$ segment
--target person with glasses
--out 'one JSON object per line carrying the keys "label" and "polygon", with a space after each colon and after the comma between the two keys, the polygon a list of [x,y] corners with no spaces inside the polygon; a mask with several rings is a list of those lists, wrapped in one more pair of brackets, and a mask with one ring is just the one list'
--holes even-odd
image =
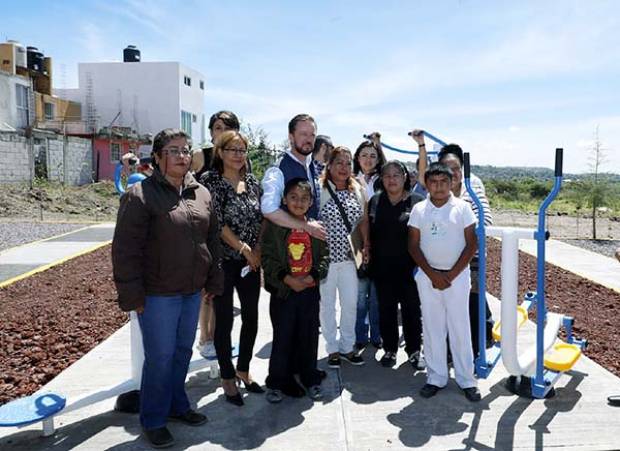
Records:
{"label": "person with glasses", "polygon": [[[211,139],[211,143],[194,150],[192,160],[192,170],[196,179],[200,180],[203,175],[212,168],[213,144],[222,133],[230,130],[235,131],[240,131],[240,123],[238,117],[231,111],[222,110],[215,113],[210,117],[208,127]],[[206,297],[203,297],[199,319],[199,323],[200,333],[197,348],[200,354],[206,359],[216,359],[216,353],[214,342],[215,317],[213,305]]]}
{"label": "person with glasses", "polygon": [[[380,349],[382,345],[379,320],[379,309],[375,285],[366,271],[358,271],[358,292],[356,326],[356,348],[360,350],[364,349],[369,340],[375,348]],[[364,140],[358,147],[354,154],[353,161],[353,170],[357,180],[366,190],[368,200],[372,197],[375,191],[375,187],[381,188],[379,176],[382,168],[385,163],[385,157],[379,142],[380,134],[376,132],[369,136],[373,139]]]}
{"label": "person with glasses", "polygon": [[[214,339],[226,401],[241,407],[244,403],[236,383],[238,379],[250,393],[261,393],[265,391],[250,377],[249,366],[258,329],[258,305],[260,290],[260,241],[263,219],[260,207],[261,189],[259,182],[248,170],[246,162],[248,145],[247,139],[237,131],[230,130],[222,133],[215,141],[212,169],[203,175],[201,182],[207,187],[214,197],[215,211],[222,226],[221,238],[223,250],[224,289],[223,294],[214,299],[216,322]],[[235,288],[239,297],[242,323],[239,345],[239,353],[236,370],[232,363],[231,346],[231,333],[233,325],[233,292]]]}
{"label": "person with glasses", "polygon": [[221,266],[220,228],[210,192],[189,173],[191,164],[190,137],[183,131],[176,129],[166,129],[155,135],[152,152],[154,170],[152,176],[129,188],[121,200],[112,247],[113,274],[118,294],[119,305],[122,310],[137,312],[144,348],[144,360],[140,393],[140,420],[146,439],[155,447],[166,447],[174,445],[174,440],[166,425],[169,420],[179,421],[192,426],[199,426],[207,421],[206,416],[191,409],[185,389],[185,381],[191,357],[200,307],[201,290],[205,290],[209,299],[222,293],[224,276]]}

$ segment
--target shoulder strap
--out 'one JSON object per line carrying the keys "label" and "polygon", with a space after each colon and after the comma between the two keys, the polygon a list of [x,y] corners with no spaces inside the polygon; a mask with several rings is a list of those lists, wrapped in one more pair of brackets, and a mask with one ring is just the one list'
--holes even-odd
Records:
{"label": "shoulder strap", "polygon": [[350,222],[347,216],[343,206],[333,190],[329,182],[328,181],[326,185],[330,195],[334,201],[337,207],[345,225],[345,226],[350,234],[352,231],[352,227]]}

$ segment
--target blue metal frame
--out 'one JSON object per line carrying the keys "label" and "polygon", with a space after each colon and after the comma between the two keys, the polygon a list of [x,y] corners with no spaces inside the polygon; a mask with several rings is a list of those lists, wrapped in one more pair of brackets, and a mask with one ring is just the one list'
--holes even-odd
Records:
{"label": "blue metal frame", "polygon": [[478,298],[479,308],[478,335],[479,354],[475,359],[475,370],[478,377],[486,379],[491,372],[500,356],[501,350],[498,346],[494,346],[489,352],[489,359],[487,358],[486,341],[486,326],[485,322],[486,302],[486,245],[485,218],[484,209],[478,197],[471,186],[470,173],[470,155],[468,151],[464,155],[464,182],[466,189],[478,210],[478,223],[476,229],[478,243],[479,261],[478,283],[479,287],[479,294]]}
{"label": "blue metal frame", "polygon": [[[399,153],[415,155],[419,155],[419,151],[409,150],[397,148],[387,144],[382,141],[381,144],[384,147],[388,149]],[[442,146],[442,147],[446,145],[446,143],[440,139],[429,133],[423,130],[422,134],[433,141]],[[436,151],[427,151],[427,155],[436,155],[439,153]],[[364,139],[369,139],[369,135],[363,135]]]}
{"label": "blue metal frame", "polygon": [[537,314],[536,323],[537,327],[536,336],[537,357],[536,360],[536,373],[535,377],[531,379],[532,396],[543,399],[559,376],[551,373],[557,373],[552,371],[547,371],[545,376],[544,361],[544,330],[547,312],[545,301],[545,243],[548,237],[546,229],[546,210],[556,197],[560,190],[562,181],[562,149],[556,149],[556,156],[555,179],[553,188],[540,206],[538,214],[538,228],[534,235],[537,242],[537,281],[536,302]]}

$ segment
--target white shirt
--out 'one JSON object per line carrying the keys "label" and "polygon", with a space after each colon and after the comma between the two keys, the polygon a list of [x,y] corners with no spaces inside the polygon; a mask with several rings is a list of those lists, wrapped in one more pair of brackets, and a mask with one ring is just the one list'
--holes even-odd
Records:
{"label": "white shirt", "polygon": [[[284,180],[284,176],[278,165],[279,161],[275,165],[269,168],[265,173],[261,183],[263,190],[263,194],[261,198],[261,211],[264,215],[272,213],[280,209],[285,185]],[[310,164],[312,163],[312,159],[309,155],[304,162],[300,161],[289,149],[285,152],[296,161],[305,166],[308,180],[312,180],[312,176],[310,170]],[[316,192],[312,194],[316,196]],[[314,186],[311,182],[312,188]]]}
{"label": "white shirt", "polygon": [[451,194],[447,203],[438,208],[431,202],[430,197],[414,205],[407,225],[420,230],[420,247],[427,261],[432,268],[443,270],[450,270],[457,261],[466,245],[464,234],[464,229],[477,222],[470,205],[465,201],[456,197]]}

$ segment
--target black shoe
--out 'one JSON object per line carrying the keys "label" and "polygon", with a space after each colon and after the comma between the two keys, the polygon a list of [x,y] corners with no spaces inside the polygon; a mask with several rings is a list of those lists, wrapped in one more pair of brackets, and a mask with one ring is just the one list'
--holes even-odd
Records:
{"label": "black shoe", "polygon": [[145,437],[153,448],[165,448],[172,447],[175,443],[174,439],[172,435],[167,428],[166,426],[158,428],[147,430],[143,430]]}
{"label": "black shoe", "polygon": [[366,348],[367,344],[368,343],[357,342],[356,344],[355,342],[354,348],[358,351],[362,351]]}
{"label": "black shoe", "polygon": [[305,390],[294,381],[291,381],[291,382],[284,386],[281,391],[287,396],[295,398],[300,398],[305,396]]}
{"label": "black shoe", "polygon": [[265,393],[265,391],[259,384],[254,381],[253,381],[249,383],[245,381],[245,380],[238,376],[237,377],[237,381],[240,381],[248,392],[259,394]]}
{"label": "black shoe", "polygon": [[396,363],[396,353],[388,351],[386,351],[382,358],[380,360],[380,364],[384,367],[388,368],[393,367]]}
{"label": "black shoe", "polygon": [[364,359],[359,355],[352,351],[353,352],[351,352],[347,354],[340,354],[340,357],[344,360],[353,365],[357,366],[364,365],[365,363]]}
{"label": "black shoe", "polygon": [[239,406],[243,406],[244,402],[242,397],[240,393],[239,392],[234,395],[229,395],[225,393],[225,397],[226,401],[234,405]]}
{"label": "black shoe", "polygon": [[438,393],[437,392],[442,388],[431,384],[426,383],[422,388],[419,393],[423,398],[429,398],[434,396]]}
{"label": "black shoe", "polygon": [[471,387],[463,389],[465,396],[469,401],[474,402],[479,402],[481,399],[481,395],[479,389],[476,387]]}
{"label": "black shoe", "polygon": [[378,342],[373,342],[371,343],[374,348],[378,349],[382,349],[383,347],[382,342],[380,341],[376,341]]}
{"label": "black shoe", "polygon": [[329,367],[334,369],[338,369],[341,367],[341,363],[340,356],[337,354],[332,354],[328,359],[328,365]]}
{"label": "black shoe", "polygon": [[208,418],[204,415],[191,409],[185,413],[181,415],[169,415],[168,418],[169,420],[181,422],[187,425],[194,426],[198,426],[204,424],[208,421]]}

